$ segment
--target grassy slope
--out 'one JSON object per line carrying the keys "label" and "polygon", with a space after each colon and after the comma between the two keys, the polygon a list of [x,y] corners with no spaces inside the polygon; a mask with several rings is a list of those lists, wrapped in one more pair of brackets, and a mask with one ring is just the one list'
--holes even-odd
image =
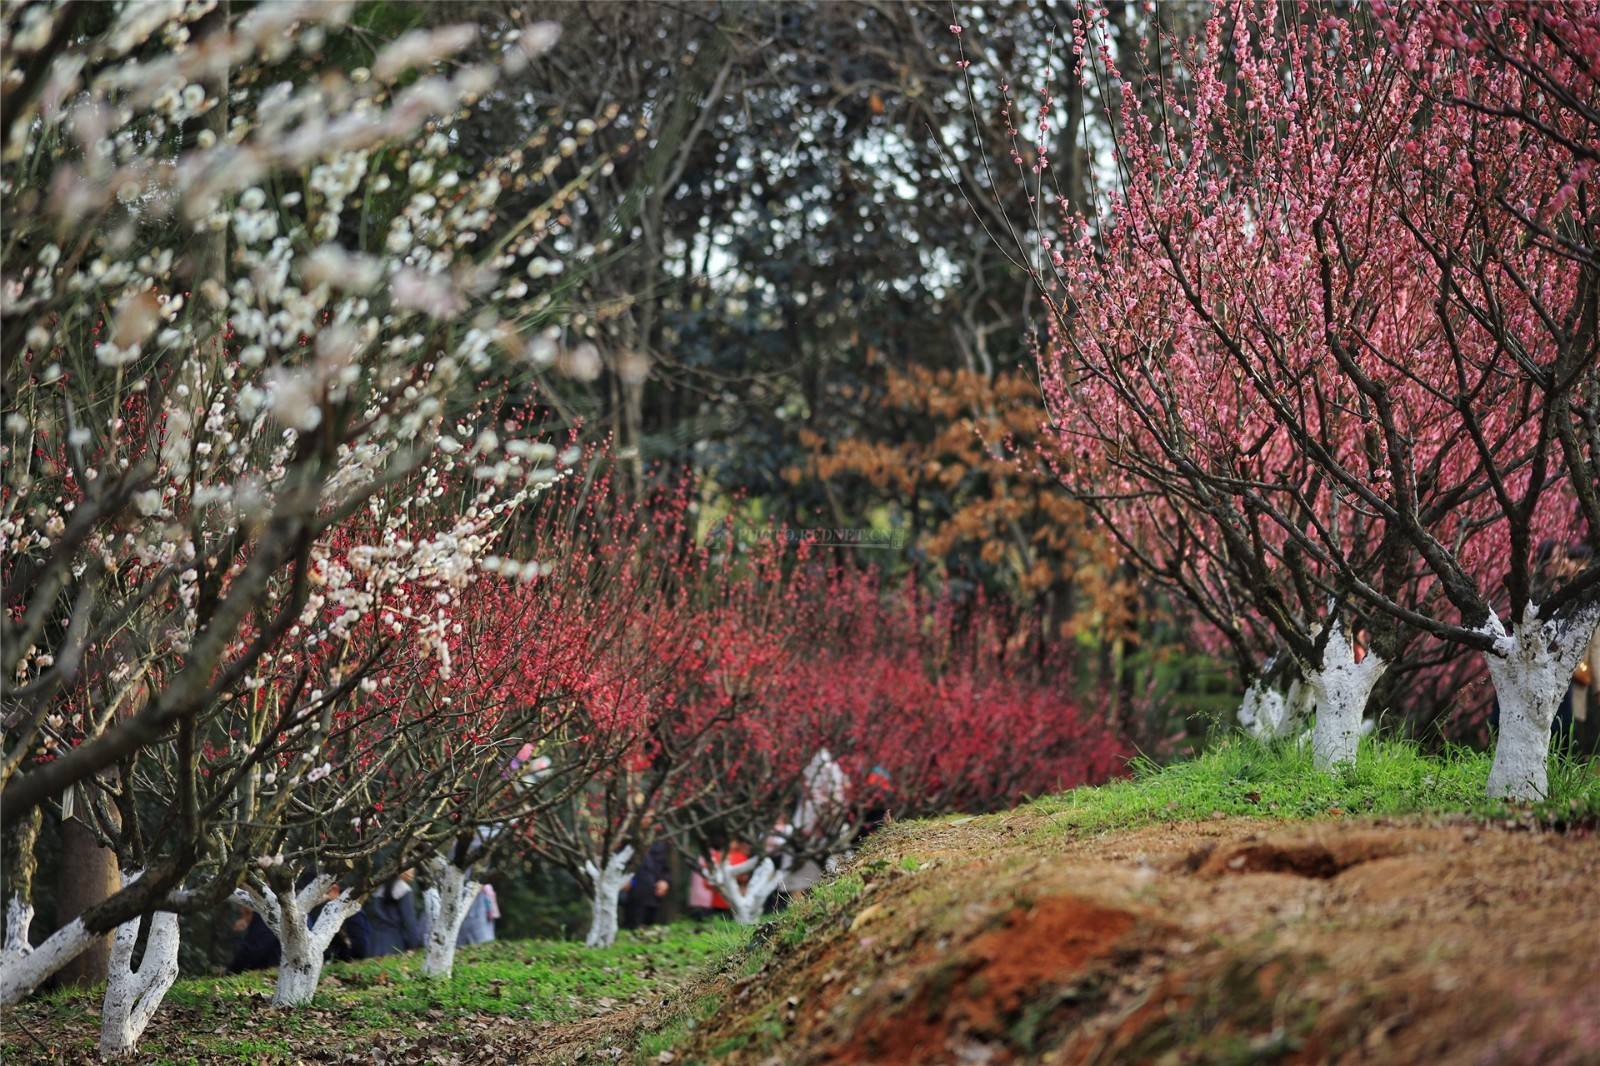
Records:
{"label": "grassy slope", "polygon": [[[749,932],[730,925],[680,926],[623,935],[614,948],[598,952],[561,940],[504,942],[461,951],[453,981],[432,985],[413,978],[414,956],[330,966],[312,1008],[284,1013],[269,1008],[272,973],[181,980],[169,994],[142,1048],[146,1061],[294,1061],[311,1048],[360,1051],[377,1045],[417,1058],[470,1044],[487,1050],[500,1040],[520,1055],[539,1045],[539,1028],[649,1003],[661,992],[685,986],[669,1010],[643,1010],[626,1039],[608,1029],[601,1044],[633,1043],[636,1062],[653,1062],[670,1049],[686,1062],[775,1045],[785,1030],[771,1009],[743,1013],[741,996],[755,978],[860,917],[873,887],[918,874],[917,838],[950,827],[1018,826],[1017,858],[1051,842],[1155,823],[1201,820],[1223,814],[1285,819],[1440,812],[1561,822],[1600,819],[1600,778],[1593,767],[1557,759],[1552,766],[1552,798],[1532,810],[1482,799],[1489,757],[1462,750],[1432,757],[1403,742],[1364,743],[1357,765],[1328,775],[1313,770],[1303,749],[1235,740],[1189,762],[1166,767],[1137,763],[1132,778],[1042,798],[1015,812],[974,819],[960,816],[893,826],[891,847],[869,846],[853,869],[818,886],[758,932],[755,945],[744,947]],[[70,1059],[87,1055],[95,1043],[98,1001],[92,994],[68,990],[8,1010],[3,1036],[7,1058],[26,1061],[41,1051],[28,1032]]]}
{"label": "grassy slope", "polygon": [[[1266,745],[1236,736],[1188,762],[1162,767],[1136,760],[1131,777],[1099,787],[1077,789],[1035,801],[1025,809],[1054,816],[1053,823],[1070,830],[1127,828],[1152,822],[1204,818],[1217,814],[1301,818],[1343,813],[1377,815],[1456,812],[1496,817],[1527,809],[1484,797],[1491,756],[1458,747],[1438,756],[1426,755],[1411,742],[1363,740],[1356,764],[1328,773],[1314,771],[1307,748],[1294,745]],[[1551,796],[1531,811],[1550,820],[1600,816],[1600,780],[1592,766],[1558,756],[1551,761]]]}
{"label": "grassy slope", "polygon": [[[787,1000],[768,1001],[757,989],[772,982],[806,986],[806,972],[817,969],[818,945],[871,921],[870,936],[887,944],[902,936],[912,940],[931,932],[939,937],[953,931],[955,911],[988,907],[1011,892],[1010,875],[1019,872],[1019,896],[1028,895],[1029,872],[1060,842],[1161,823],[1191,822],[1226,816],[1320,821],[1413,814],[1463,814],[1491,821],[1567,825],[1600,819],[1600,764],[1552,759],[1550,799],[1529,807],[1484,798],[1490,756],[1460,748],[1430,756],[1406,741],[1364,741],[1356,765],[1331,773],[1316,772],[1304,747],[1260,744],[1240,737],[1220,745],[1192,761],[1165,767],[1136,762],[1131,778],[1038,799],[1016,811],[979,817],[959,816],[895,825],[867,846],[852,869],[812,890],[760,931],[752,945],[718,973],[689,988],[673,1012],[645,1024],[636,1035],[635,1063],[655,1062],[660,1051],[674,1051],[676,1062],[756,1061],[793,1041],[794,1008]],[[952,833],[1005,840],[1004,846],[983,857],[1006,872],[993,882],[953,884],[950,856],[928,857]],[[890,923],[876,916],[881,890],[914,883],[922,886],[890,908]],[[951,870],[929,881],[921,875],[934,867]],[[859,971],[853,975],[864,983],[883,978]]]}
{"label": "grassy slope", "polygon": [[[310,1049],[367,1050],[380,1045],[401,1056],[420,1058],[468,1040],[479,1043],[505,1037],[505,1022],[551,1023],[588,1017],[645,1000],[732,954],[747,940],[747,931],[728,923],[684,924],[623,934],[611,949],[595,950],[567,941],[505,941],[460,950],[451,982],[429,983],[414,976],[420,959],[413,955],[328,966],[313,1005],[301,1011],[279,1011],[269,1007],[274,971],[180,981],[171,989],[141,1047],[141,1062],[298,1061]],[[27,1032],[70,1060],[91,1052],[97,1037],[98,996],[82,991],[65,989],[6,1011],[5,1059],[25,1062],[43,1053]]]}

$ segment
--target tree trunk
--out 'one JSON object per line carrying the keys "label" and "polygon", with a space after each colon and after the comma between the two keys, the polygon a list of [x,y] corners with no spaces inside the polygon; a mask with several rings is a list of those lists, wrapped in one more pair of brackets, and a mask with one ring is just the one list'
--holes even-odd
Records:
{"label": "tree trunk", "polygon": [[482,885],[469,877],[469,871],[435,855],[423,864],[433,885],[425,895],[429,924],[421,973],[423,977],[431,979],[447,979],[451,976],[460,928]]}
{"label": "tree trunk", "polygon": [[1370,650],[1358,663],[1353,645],[1343,627],[1331,622],[1334,627],[1325,647],[1320,668],[1305,671],[1305,682],[1311,699],[1315,701],[1315,722],[1312,735],[1313,761],[1320,770],[1355,762],[1366,707],[1372,691],[1387,669],[1387,662]]}
{"label": "tree trunk", "polygon": [[297,906],[289,906],[284,912],[277,933],[280,945],[280,959],[273,1002],[277,1006],[300,1006],[311,1003],[318,986],[323,962],[322,952],[314,949],[312,931],[308,928],[305,916]]}
{"label": "tree trunk", "polygon": [[[80,916],[89,908],[107,899],[122,886],[115,853],[101,846],[89,828],[76,818],[68,818],[62,825],[62,847],[61,866],[57,884],[58,924]],[[113,949],[113,933],[95,936],[86,949],[59,970],[60,981],[71,984],[92,985],[106,979]]]}
{"label": "tree trunk", "polygon": [[633,853],[632,845],[628,845],[611,855],[602,871],[591,861],[585,864],[594,891],[591,926],[585,942],[588,947],[609,947],[615,942],[618,924],[618,897],[627,877],[625,868]]}
{"label": "tree trunk", "polygon": [[1535,605],[1529,604],[1513,633],[1508,634],[1499,619],[1492,615],[1485,627],[1496,640],[1493,651],[1485,655],[1499,706],[1499,730],[1487,786],[1489,797],[1529,801],[1543,799],[1548,793],[1548,763],[1553,720],[1571,677],[1600,620],[1600,604],[1592,604],[1564,618],[1540,621]]}
{"label": "tree trunk", "polygon": [[[259,914],[280,942],[280,960],[273,1005],[287,1007],[302,1006],[311,1002],[318,987],[326,949],[345,921],[360,908],[350,889],[346,889],[335,899],[324,902],[328,890],[335,882],[330,875],[320,875],[297,892],[291,889],[276,891],[262,883],[248,884],[234,896]],[[306,916],[320,904],[322,908],[315,923],[309,925]]]}
{"label": "tree trunk", "polygon": [[[681,918],[680,893],[670,892],[660,899],[658,917],[663,924],[669,924]],[[685,868],[681,854],[677,849],[670,849],[669,854],[669,881],[671,885],[680,885],[684,883]]]}
{"label": "tree trunk", "polygon": [[[107,981],[101,1014],[100,1056],[108,1060],[133,1055],[140,1037],[178,975],[179,923],[176,914],[159,910],[148,917],[148,931],[144,952],[137,970],[133,966],[133,956],[141,925],[138,918],[117,926],[108,963]],[[125,880],[129,883],[140,874],[134,873]]]}
{"label": "tree trunk", "polygon": [[3,951],[0,951],[0,1006],[10,1006],[21,1000],[88,946],[96,937],[86,929],[80,916],[57,930],[46,941],[36,947],[30,946],[30,929],[34,911],[32,903],[19,894],[13,894],[7,902],[7,926]]}
{"label": "tree trunk", "polygon": [[1285,691],[1270,667],[1261,672],[1246,690],[1237,713],[1238,724],[1249,735],[1263,741],[1282,739],[1296,734],[1303,725],[1311,709],[1307,707],[1307,688],[1298,677],[1291,679]]}
{"label": "tree trunk", "polygon": [[[749,859],[732,866],[720,861],[713,866],[703,870],[703,875],[728,902],[735,922],[742,925],[754,925],[761,917],[767,900],[777,888],[782,876],[770,856]],[[747,884],[741,886],[737,878],[749,873]]]}

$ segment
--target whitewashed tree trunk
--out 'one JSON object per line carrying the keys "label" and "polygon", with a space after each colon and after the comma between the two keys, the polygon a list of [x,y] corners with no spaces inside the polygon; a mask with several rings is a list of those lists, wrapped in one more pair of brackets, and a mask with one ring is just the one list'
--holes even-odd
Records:
{"label": "whitewashed tree trunk", "polygon": [[1246,691],[1237,713],[1239,724],[1247,734],[1264,741],[1281,739],[1296,735],[1310,718],[1314,706],[1309,689],[1300,678],[1294,678],[1286,690],[1281,690],[1271,677],[1272,670],[1270,661]]}
{"label": "whitewashed tree trunk", "polygon": [[802,773],[803,791],[790,822],[792,834],[803,835],[810,833],[830,822],[846,806],[847,776],[826,747],[816,752]]}
{"label": "whitewashed tree trunk", "polygon": [[421,901],[421,919],[424,930],[424,941],[426,945],[427,935],[438,919],[441,908],[440,892],[436,886],[431,886],[422,892]]}
{"label": "whitewashed tree trunk", "polygon": [[17,1003],[94,942],[97,936],[88,931],[80,917],[57,930],[44,942],[36,947],[30,945],[30,933],[34,910],[32,903],[13,893],[7,904],[7,925],[4,945],[0,950],[0,1007]]}
{"label": "whitewashed tree trunk", "polygon": [[1326,769],[1355,761],[1359,740],[1364,731],[1363,724],[1364,711],[1372,691],[1387,669],[1388,663],[1370,650],[1358,663],[1354,647],[1343,627],[1335,625],[1326,645],[1320,669],[1305,670],[1305,682],[1309,697],[1315,702],[1316,715],[1312,735],[1313,762],[1319,769]]}
{"label": "whitewashed tree trunk", "polygon": [[481,889],[481,884],[470,878],[468,869],[460,868],[440,856],[432,856],[423,864],[433,885],[425,894],[425,906],[428,916],[428,930],[421,973],[427,979],[447,979],[451,976],[459,931],[470,907]]}
{"label": "whitewashed tree trunk", "polygon": [[292,905],[282,910],[279,928],[274,930],[280,945],[280,956],[273,1003],[278,1006],[296,1006],[310,1004],[319,983],[323,961],[322,952],[312,950],[311,932],[299,907]]}
{"label": "whitewashed tree trunk", "polygon": [[7,903],[5,936],[3,944],[0,948],[0,963],[6,963],[31,953],[33,949],[30,941],[31,925],[34,909],[30,901],[23,898],[20,893],[13,893]]}
{"label": "whitewashed tree trunk", "polygon": [[[141,925],[139,918],[123,923],[115,930],[101,1015],[100,1054],[105,1060],[132,1056],[143,1032],[178,975],[179,924],[177,915],[164,910],[149,915],[145,949],[138,968],[133,968],[133,956]],[[122,874],[124,888],[138,878],[143,871]]]}
{"label": "whitewashed tree trunk", "polygon": [[618,897],[627,878],[626,866],[633,854],[633,847],[629,845],[610,855],[603,870],[590,861],[586,862],[585,869],[594,888],[591,926],[585,942],[588,947],[609,947],[615,942],[618,925]]}
{"label": "whitewashed tree trunk", "polygon": [[[767,900],[782,882],[781,874],[771,857],[759,856],[731,865],[722,861],[710,866],[702,866],[702,875],[728,902],[735,922],[742,925],[753,925],[759,920]],[[746,885],[741,886],[738,879],[745,874],[749,875]]]}
{"label": "whitewashed tree trunk", "polygon": [[314,925],[308,926],[307,915],[323,901],[335,879],[324,873],[298,891],[275,892],[263,883],[248,884],[234,896],[260,914],[280,943],[280,960],[273,1004],[279,1006],[300,1006],[309,1003],[316,992],[327,948],[346,920],[361,908],[351,889],[345,889],[336,898],[325,903]]}
{"label": "whitewashed tree trunk", "polygon": [[1595,604],[1562,619],[1540,620],[1536,606],[1530,602],[1513,633],[1507,633],[1499,618],[1492,615],[1484,628],[1496,640],[1494,649],[1484,655],[1499,705],[1499,730],[1487,786],[1489,797],[1528,800],[1544,799],[1548,792],[1548,763],[1553,720],[1574,671],[1600,621],[1600,604]]}
{"label": "whitewashed tree trunk", "polygon": [[1258,677],[1246,690],[1237,713],[1237,719],[1241,728],[1249,735],[1261,740],[1269,740],[1285,735],[1282,731],[1287,715],[1287,697],[1267,677]]}

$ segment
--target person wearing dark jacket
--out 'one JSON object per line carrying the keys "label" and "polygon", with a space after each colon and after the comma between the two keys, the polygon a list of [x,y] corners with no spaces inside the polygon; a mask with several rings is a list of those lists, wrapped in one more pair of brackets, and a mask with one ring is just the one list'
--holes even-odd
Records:
{"label": "person wearing dark jacket", "polygon": [[[281,956],[281,945],[262,917],[253,911],[245,911],[233,929],[243,932],[227,971],[233,973],[270,968],[279,964]],[[359,911],[347,918],[332,940],[326,952],[326,958],[342,961],[353,961],[368,957],[369,924],[363,911]],[[307,916],[307,925],[314,927],[321,913],[321,905]],[[330,890],[330,900],[338,896],[336,887]]]}
{"label": "person wearing dark jacket", "polygon": [[638,928],[656,924],[659,919],[661,906],[670,889],[670,852],[666,840],[658,840],[645,850],[643,858],[626,891],[624,914],[624,928]]}
{"label": "person wearing dark jacket", "polygon": [[227,969],[230,974],[270,968],[279,964],[281,949],[278,939],[271,931],[261,916],[253,911],[248,911],[248,920],[242,931],[242,935]]}
{"label": "person wearing dark jacket", "polygon": [[[349,915],[330,941],[325,953],[325,960],[352,961],[368,958],[370,928],[365,912],[361,910]],[[324,904],[313,909],[307,917],[308,926],[314,928],[321,915]],[[341,890],[336,883],[327,889],[326,901],[330,903],[340,898]]]}
{"label": "person wearing dark jacket", "polygon": [[416,911],[412,883],[414,871],[408,869],[372,895],[363,909],[368,925],[368,957],[376,958],[416,949],[422,946],[425,935],[424,926]]}
{"label": "person wearing dark jacket", "polygon": [[368,958],[370,950],[370,925],[364,908],[349,916],[330,942],[326,957],[338,961],[353,961]]}

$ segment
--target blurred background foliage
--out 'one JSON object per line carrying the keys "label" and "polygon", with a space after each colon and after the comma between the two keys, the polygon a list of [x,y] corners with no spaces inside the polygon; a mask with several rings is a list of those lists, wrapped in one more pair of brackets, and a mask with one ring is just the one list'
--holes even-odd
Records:
{"label": "blurred background foliage", "polygon": [[[894,550],[837,549],[840,561],[1016,604],[1020,624],[1037,627],[1037,646],[1064,639],[1078,649],[1068,686],[1106,711],[1140,749],[1162,757],[1185,753],[1236,700],[1228,667],[1200,651],[1169,598],[1137,580],[1060,484],[1038,444],[1044,412],[1032,371],[1033,328],[1042,323],[1009,220],[1029,215],[1022,174],[1001,165],[1011,151],[1004,116],[969,96],[948,26],[958,17],[981,56],[970,71],[978,97],[994,98],[996,70],[1031,76],[1060,63],[1059,32],[1078,12],[1075,4],[796,3],[552,3],[483,0],[453,5],[380,4],[381,18],[561,23],[563,38],[549,57],[485,100],[457,151],[469,166],[545,124],[561,130],[614,114],[594,143],[613,163],[571,207],[562,241],[599,248],[593,267],[560,289],[567,344],[592,341],[601,357],[591,380],[553,379],[539,398],[555,421],[609,442],[630,490],[688,472],[705,479],[704,510],[772,530],[871,530],[899,535]],[[1055,180],[1079,203],[1091,195],[1090,150],[1105,142],[1105,116],[1094,91],[1078,91],[1063,102],[1072,121],[1054,155]],[[1111,3],[1111,18],[1130,47],[1147,47],[1152,18],[1172,33],[1200,23],[1199,5]],[[535,188],[502,197],[508,218],[530,208]]]}
{"label": "blurred background foliage", "polygon": [[[1125,567],[1051,469],[1072,457],[1039,453],[1041,405],[1031,357],[1041,309],[1018,259],[1030,157],[1011,167],[1007,117],[994,106],[999,80],[1013,77],[1021,114],[1041,73],[1050,69],[1063,113],[1050,168],[1065,197],[1082,205],[1095,193],[1091,160],[1106,161],[1110,118],[1099,97],[1119,87],[1070,87],[1060,39],[1081,6],[1073,2],[959,4],[882,1],[754,3],[474,0],[450,4],[374,3],[359,16],[375,42],[426,22],[560,23],[563,37],[553,53],[483,99],[452,149],[468,167],[548,129],[529,153],[529,168],[592,120],[602,123],[586,149],[561,154],[557,170],[501,196],[505,218],[517,219],[602,153],[610,162],[564,209],[560,251],[594,247],[590,267],[563,277],[554,306],[534,309],[529,321],[562,321],[562,350],[593,343],[597,364],[547,379],[535,401],[554,423],[613,449],[620,484],[632,493],[689,473],[703,479],[702,513],[775,530],[869,530],[897,535],[892,550],[833,549],[841,562],[1017,605],[1018,624],[1036,627],[1036,645],[1069,640],[1075,666],[1060,682],[1109,715],[1135,746],[1159,759],[1187,753],[1237,705],[1233,665],[1209,656],[1180,607]],[[1203,3],[1105,3],[1115,47],[1144,66],[1161,67],[1160,34],[1186,36],[1204,21]],[[1449,686],[1394,712],[1428,739],[1461,693]],[[962,23],[972,68],[958,70],[951,21]]]}

